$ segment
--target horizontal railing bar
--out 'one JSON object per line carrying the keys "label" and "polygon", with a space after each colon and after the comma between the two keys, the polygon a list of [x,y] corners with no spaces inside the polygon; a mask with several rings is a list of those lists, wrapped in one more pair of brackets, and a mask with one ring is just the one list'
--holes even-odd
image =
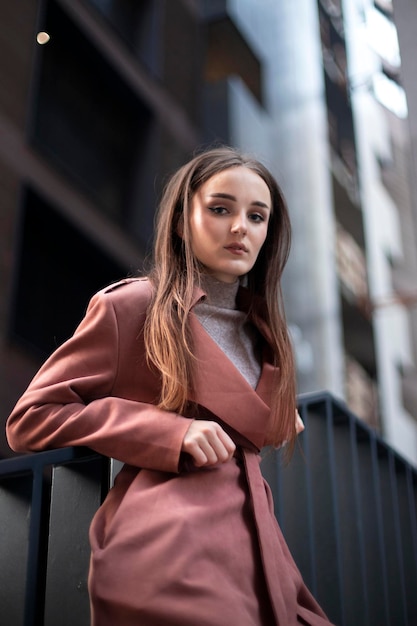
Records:
{"label": "horizontal railing bar", "polygon": [[0,460],[0,478],[3,476],[11,476],[16,474],[33,472],[40,468],[67,463],[73,461],[85,460],[91,457],[100,456],[97,452],[85,447],[63,447],[65,448],[56,449],[17,456],[9,459]]}
{"label": "horizontal railing bar", "polygon": [[[326,402],[330,401],[334,408],[341,412],[348,418],[354,421],[357,426],[357,428],[376,440],[378,446],[387,454],[393,454],[396,460],[411,468],[417,474],[417,468],[397,450],[391,447],[372,427],[367,424],[349,409],[349,408],[341,399],[334,396],[329,391],[318,391],[299,394],[297,397],[297,403],[299,408],[304,405],[308,405],[310,409],[317,405],[323,405],[324,408]],[[333,414],[336,412],[333,409]]]}

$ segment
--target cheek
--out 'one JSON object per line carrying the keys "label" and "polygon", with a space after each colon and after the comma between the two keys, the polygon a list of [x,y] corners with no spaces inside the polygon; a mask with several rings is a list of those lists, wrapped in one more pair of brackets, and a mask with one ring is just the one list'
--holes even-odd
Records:
{"label": "cheek", "polygon": [[193,253],[198,257],[205,254],[206,249],[211,239],[210,229],[199,212],[195,212],[190,221],[190,242]]}
{"label": "cheek", "polygon": [[201,210],[198,205],[192,208],[189,221],[190,233],[191,239],[197,242],[201,238],[202,238],[207,230],[207,221]]}
{"label": "cheek", "polygon": [[266,240],[268,232],[268,226],[266,223],[265,228],[263,228],[261,232],[257,233],[257,237],[258,251],[260,251],[262,247]]}
{"label": "cheek", "polygon": [[220,220],[211,220],[204,217],[206,216],[196,216],[196,219],[194,223],[194,227],[193,231],[194,235],[194,239],[197,244],[204,246],[208,244],[212,244],[220,238],[222,234],[222,230]]}
{"label": "cheek", "polygon": [[191,215],[190,217],[189,224],[189,237],[191,245],[195,245],[193,244],[198,240],[200,229],[199,217],[195,214],[195,210]]}

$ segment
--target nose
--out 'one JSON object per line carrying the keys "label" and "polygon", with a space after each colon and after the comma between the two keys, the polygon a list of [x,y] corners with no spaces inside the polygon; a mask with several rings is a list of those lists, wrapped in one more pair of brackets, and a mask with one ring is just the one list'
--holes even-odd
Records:
{"label": "nose", "polygon": [[231,232],[234,234],[238,234],[243,235],[247,233],[247,221],[246,217],[242,214],[237,214],[239,215],[236,215],[233,221],[231,228]]}

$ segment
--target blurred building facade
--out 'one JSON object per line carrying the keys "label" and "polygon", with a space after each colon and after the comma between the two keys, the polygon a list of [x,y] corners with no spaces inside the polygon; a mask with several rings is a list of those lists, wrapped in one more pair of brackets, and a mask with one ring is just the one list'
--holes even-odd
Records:
{"label": "blurred building facade", "polygon": [[[1,304],[0,399],[1,423],[47,354],[72,333],[84,313],[87,300],[96,289],[134,272],[141,267],[152,237],[155,201],[166,175],[186,160],[201,141],[200,100],[204,69],[203,26],[193,1],[97,1],[26,0],[2,5],[1,70],[2,84],[7,86],[0,95],[1,264],[0,299]],[[50,35],[49,43],[37,44],[37,33],[44,31]],[[2,428],[1,452],[8,454]]]}
{"label": "blurred building facade", "polygon": [[[294,232],[293,247],[284,283],[287,313],[296,349],[299,392],[325,389],[346,400],[348,406],[409,459],[417,463],[417,323],[411,294],[416,291],[416,208],[410,181],[411,147],[399,56],[386,58],[373,40],[374,19],[394,28],[392,3],[367,0],[202,0],[25,0],[2,9],[3,34],[0,40],[2,82],[8,86],[0,95],[1,256],[0,261],[0,418],[2,422],[46,355],[74,330],[93,291],[142,267],[151,242],[155,204],[166,176],[202,146],[218,141],[232,144],[258,155],[278,177],[288,201]],[[396,108],[382,96],[385,79],[402,104]],[[38,31],[48,32],[51,40],[42,46],[35,41]]]}
{"label": "blurred building facade", "polygon": [[[410,127],[392,2],[371,0],[262,1],[262,12],[252,0],[232,0],[219,4],[232,18],[261,60],[263,76],[263,100],[259,103],[241,79],[228,77],[229,119],[228,135],[232,143],[255,151],[267,161],[281,183],[289,203],[295,237],[284,286],[287,310],[297,354],[299,392],[327,389],[345,400],[351,409],[410,460],[417,462],[417,393],[416,358],[417,336],[415,328],[417,296],[416,249],[416,206],[412,191]],[[215,13],[214,3],[206,3]]]}

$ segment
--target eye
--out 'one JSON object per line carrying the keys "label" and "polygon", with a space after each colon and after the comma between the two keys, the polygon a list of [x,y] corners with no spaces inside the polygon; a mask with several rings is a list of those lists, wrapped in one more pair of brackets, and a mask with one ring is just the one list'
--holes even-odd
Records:
{"label": "eye", "polygon": [[249,217],[250,220],[255,222],[257,223],[266,221],[265,220],[265,218],[263,214],[257,213],[253,213],[255,214],[250,214]]}
{"label": "eye", "polygon": [[217,215],[222,215],[226,213],[227,213],[227,209],[225,207],[219,206],[215,206],[211,207],[208,207],[209,211]]}

